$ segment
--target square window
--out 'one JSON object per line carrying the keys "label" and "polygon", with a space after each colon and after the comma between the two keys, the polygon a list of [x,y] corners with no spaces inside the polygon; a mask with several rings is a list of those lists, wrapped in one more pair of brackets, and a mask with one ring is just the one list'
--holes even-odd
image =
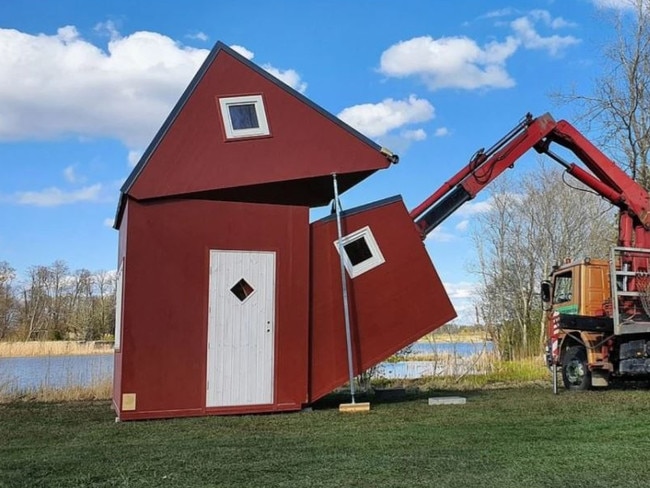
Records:
{"label": "square window", "polygon": [[219,103],[227,140],[247,137],[265,136],[270,134],[262,97],[261,95],[253,95],[249,96],[220,98]]}
{"label": "square window", "polygon": [[348,243],[343,246],[348,258],[353,266],[360,264],[365,261],[372,258],[372,252],[369,247],[364,236],[362,236]]}
{"label": "square window", "polygon": [[[341,238],[341,242],[344,253],[344,264],[347,271],[352,279],[384,263],[385,260],[381,252],[372,232],[369,227],[365,227]],[[339,252],[339,240],[333,242],[335,247]]]}
{"label": "square window", "polygon": [[240,105],[230,105],[228,106],[230,118],[233,130],[254,129],[259,129],[259,123],[254,104],[242,104]]}

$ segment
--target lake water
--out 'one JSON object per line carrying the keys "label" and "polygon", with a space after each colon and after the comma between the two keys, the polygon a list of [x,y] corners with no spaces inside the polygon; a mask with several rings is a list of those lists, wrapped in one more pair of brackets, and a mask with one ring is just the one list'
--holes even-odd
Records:
{"label": "lake water", "polygon": [[[98,354],[94,355],[0,358],[0,391],[22,391],[39,389],[43,387],[60,388],[97,384],[111,379],[113,372],[113,354]],[[484,351],[492,349],[492,343],[472,343],[468,342],[454,343],[427,343],[421,342],[411,346],[411,355],[443,355],[447,360],[429,361],[410,360],[379,364],[376,375],[387,378],[418,378],[423,376],[450,373],[450,357],[456,366]]]}
{"label": "lake water", "polygon": [[113,370],[113,354],[108,354],[89,355],[53,356],[30,357],[0,358],[0,390],[13,391],[35,390],[43,387],[62,388],[76,386],[84,386],[101,383],[112,378]]}
{"label": "lake water", "polygon": [[493,350],[493,344],[489,342],[458,342],[454,343],[444,342],[419,342],[410,346],[410,355],[414,356],[423,355],[433,356],[435,360],[412,360],[380,363],[376,368],[375,376],[390,379],[414,379],[426,376],[443,375],[456,375],[470,372],[475,373],[480,372],[474,363],[474,359],[479,355]]}
{"label": "lake water", "polygon": [[410,346],[410,353],[414,355],[431,354],[451,354],[461,356],[470,356],[482,352],[483,350],[492,351],[493,344],[490,342],[458,342],[454,343],[450,342],[418,342]]}

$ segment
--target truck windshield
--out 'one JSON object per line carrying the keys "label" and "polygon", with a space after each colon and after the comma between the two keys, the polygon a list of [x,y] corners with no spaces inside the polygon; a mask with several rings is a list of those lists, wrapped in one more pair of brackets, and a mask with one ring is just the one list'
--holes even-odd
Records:
{"label": "truck windshield", "polygon": [[556,304],[571,301],[572,297],[572,271],[568,271],[561,274],[557,275],[555,279],[553,299],[553,303]]}

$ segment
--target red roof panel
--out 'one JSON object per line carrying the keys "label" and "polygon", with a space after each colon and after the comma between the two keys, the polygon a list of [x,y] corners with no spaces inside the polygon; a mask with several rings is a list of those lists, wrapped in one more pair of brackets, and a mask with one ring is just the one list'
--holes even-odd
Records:
{"label": "red roof panel", "polygon": [[[123,192],[137,199],[145,199],[189,195],[210,195],[218,199],[221,192],[230,200],[250,201],[262,198],[268,203],[281,203],[287,200],[286,192],[293,187],[295,194],[289,199],[294,204],[311,206],[328,204],[332,197],[331,185],[323,184],[324,177],[336,172],[340,177],[342,192],[379,169],[386,168],[390,163],[379,146],[286,85],[224,45],[218,43],[124,186]],[[245,95],[262,95],[270,131],[268,136],[227,140],[218,103],[220,98]],[[266,188],[262,195],[255,196],[250,188]]]}

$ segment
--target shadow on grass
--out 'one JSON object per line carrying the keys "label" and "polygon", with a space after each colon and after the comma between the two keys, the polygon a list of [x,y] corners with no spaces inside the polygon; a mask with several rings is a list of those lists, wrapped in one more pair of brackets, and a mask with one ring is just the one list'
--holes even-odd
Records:
{"label": "shadow on grass", "polygon": [[[448,389],[429,389],[401,387],[397,388],[378,388],[368,391],[363,391],[355,393],[355,403],[369,402],[373,405],[392,404],[410,402],[421,400],[427,400],[432,397],[463,397],[469,399],[476,398],[486,395],[486,390]],[[329,394],[310,405],[313,410],[338,409],[340,404],[347,404],[351,403],[351,398],[349,390],[340,390]]]}

